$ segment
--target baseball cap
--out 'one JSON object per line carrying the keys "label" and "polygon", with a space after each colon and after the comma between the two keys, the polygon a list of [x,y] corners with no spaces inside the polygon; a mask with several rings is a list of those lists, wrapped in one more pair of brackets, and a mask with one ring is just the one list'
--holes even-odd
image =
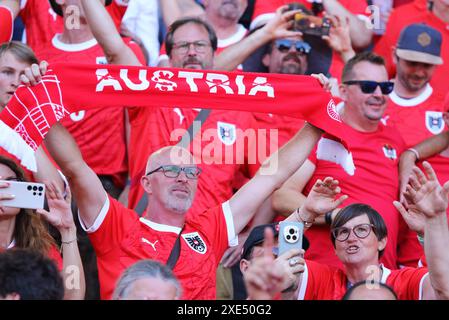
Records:
{"label": "baseball cap", "polygon": [[441,56],[442,35],[439,31],[425,24],[411,24],[402,30],[397,44],[396,51],[397,56],[405,60],[430,64],[439,65],[443,63]]}
{"label": "baseball cap", "polygon": [[[272,228],[275,237],[277,237],[279,233],[279,223],[272,223],[270,224],[265,224],[254,227],[251,231],[248,237],[243,246],[242,254],[241,258],[249,259],[249,255],[253,247],[257,245],[262,244],[264,240],[264,231],[266,227]],[[307,238],[303,234],[303,239],[302,246],[304,250],[308,249],[310,244]]]}
{"label": "baseball cap", "polygon": [[[62,9],[60,5],[55,1],[57,0],[49,0],[51,7],[55,13],[62,17],[63,15]],[[105,0],[105,6],[107,6],[111,4],[112,0]]]}

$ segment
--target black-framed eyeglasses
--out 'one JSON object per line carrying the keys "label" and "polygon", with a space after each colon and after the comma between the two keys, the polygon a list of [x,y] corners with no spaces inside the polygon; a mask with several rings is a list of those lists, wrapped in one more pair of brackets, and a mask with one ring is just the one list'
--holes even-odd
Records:
{"label": "black-framed eyeglasses", "polygon": [[297,52],[299,52],[303,54],[309,54],[311,50],[311,46],[306,42],[302,41],[297,41],[289,39],[279,39],[275,41],[275,45],[277,49],[278,50],[283,53],[287,53],[294,44],[294,46]]}
{"label": "black-framed eyeglasses", "polygon": [[145,174],[148,176],[156,172],[163,172],[166,177],[171,178],[177,178],[180,174],[183,171],[188,179],[197,179],[201,172],[201,169],[195,166],[183,167],[182,167],[175,165],[163,165]]}
{"label": "black-framed eyeglasses", "polygon": [[211,47],[210,43],[206,41],[200,41],[188,42],[182,41],[184,42],[180,42],[173,44],[173,49],[174,49],[180,53],[183,54],[187,53],[189,50],[191,45],[193,45],[194,49],[197,53],[202,53],[206,52],[207,49]]}
{"label": "black-framed eyeglasses", "polygon": [[369,236],[372,230],[375,229],[375,226],[371,224],[360,224],[353,227],[354,228],[340,227],[332,229],[332,233],[334,238],[338,241],[342,242],[347,240],[348,239],[351,232],[352,231],[359,239],[363,239]]}
{"label": "black-framed eyeglasses", "polygon": [[377,87],[378,86],[379,86],[383,95],[387,95],[391,93],[393,91],[394,87],[394,83],[390,81],[383,82],[379,82],[366,80],[349,80],[351,81],[347,81],[343,82],[343,84],[350,85],[359,85],[361,90],[364,94],[370,94],[374,93]]}

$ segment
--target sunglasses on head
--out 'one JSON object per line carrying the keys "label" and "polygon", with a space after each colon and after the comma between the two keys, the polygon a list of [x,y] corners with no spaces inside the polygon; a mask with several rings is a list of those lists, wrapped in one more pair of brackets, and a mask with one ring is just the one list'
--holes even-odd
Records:
{"label": "sunglasses on head", "polygon": [[370,94],[374,93],[377,87],[378,86],[379,86],[383,95],[387,95],[391,93],[392,92],[394,87],[394,83],[389,81],[385,82],[380,82],[364,80],[350,80],[352,81],[347,81],[343,82],[343,84],[350,85],[359,85],[362,92],[366,94]]}
{"label": "sunglasses on head", "polygon": [[311,50],[311,46],[306,42],[302,41],[298,41],[287,39],[280,39],[275,41],[275,45],[276,47],[279,51],[284,53],[289,51],[293,44],[297,52],[299,52],[303,54],[309,54]]}

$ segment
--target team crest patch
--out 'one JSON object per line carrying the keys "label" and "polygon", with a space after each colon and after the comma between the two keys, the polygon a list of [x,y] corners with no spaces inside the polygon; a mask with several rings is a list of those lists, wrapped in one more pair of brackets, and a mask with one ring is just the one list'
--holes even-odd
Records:
{"label": "team crest patch", "polygon": [[236,125],[217,121],[217,125],[218,137],[219,137],[223,144],[228,145],[228,146],[234,144],[236,140]]}
{"label": "team crest patch", "polygon": [[198,233],[199,232],[192,232],[194,233],[182,234],[182,236],[186,242],[189,246],[191,248],[195,251],[201,254],[205,254],[207,251],[207,247],[205,243],[201,237]]}
{"label": "team crest patch", "polygon": [[426,123],[426,127],[431,133],[435,135],[441,133],[444,129],[444,122],[442,116],[442,112],[430,111],[426,111],[426,117],[425,121]]}
{"label": "team crest patch", "polygon": [[397,153],[395,149],[390,145],[387,144],[383,146],[383,150],[385,157],[389,158],[389,159],[393,160],[397,159]]}

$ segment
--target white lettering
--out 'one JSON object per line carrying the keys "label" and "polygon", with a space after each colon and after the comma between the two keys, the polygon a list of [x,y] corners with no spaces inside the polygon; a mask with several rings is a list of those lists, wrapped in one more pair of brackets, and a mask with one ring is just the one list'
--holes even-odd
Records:
{"label": "white lettering", "polygon": [[190,88],[191,92],[198,92],[198,87],[195,82],[194,79],[202,79],[203,77],[203,73],[195,72],[180,71],[178,75],[179,78],[183,78],[187,80],[186,81]]}
{"label": "white lettering", "polygon": [[119,91],[123,91],[122,87],[119,82],[119,81],[111,77],[107,69],[97,69],[96,72],[97,79],[99,82],[96,87],[96,92],[102,92],[106,86],[112,86],[114,90]]}
{"label": "white lettering", "polygon": [[[229,80],[228,76],[220,74],[208,73],[206,77],[206,82],[210,89],[210,93],[217,93],[218,89],[216,88],[220,87],[225,90],[226,94],[234,94],[234,92],[230,86],[229,88]],[[217,83],[217,81],[221,82],[222,83]]]}
{"label": "white lettering", "polygon": [[238,88],[238,94],[241,95],[245,95],[246,93],[246,88],[243,82],[244,76],[242,75],[237,75],[235,81]]}
{"label": "white lettering", "polygon": [[175,88],[177,88],[177,83],[176,83],[167,79],[173,78],[174,74],[173,72],[166,70],[159,70],[154,72],[151,81],[156,82],[155,88],[159,90],[164,92],[169,91],[174,91]]}
{"label": "white lettering", "polygon": [[267,83],[267,78],[265,77],[258,77],[254,80],[253,84],[253,88],[250,91],[248,95],[253,96],[255,96],[260,90],[260,92],[264,92],[266,93],[268,97],[274,98],[274,90],[271,84]]}
{"label": "white lettering", "polygon": [[120,76],[127,86],[129,88],[136,91],[142,91],[148,89],[150,85],[150,83],[147,79],[147,70],[141,69],[143,70],[139,70],[139,76],[140,84],[133,83],[129,78],[128,75],[128,69],[121,69],[120,72]]}

